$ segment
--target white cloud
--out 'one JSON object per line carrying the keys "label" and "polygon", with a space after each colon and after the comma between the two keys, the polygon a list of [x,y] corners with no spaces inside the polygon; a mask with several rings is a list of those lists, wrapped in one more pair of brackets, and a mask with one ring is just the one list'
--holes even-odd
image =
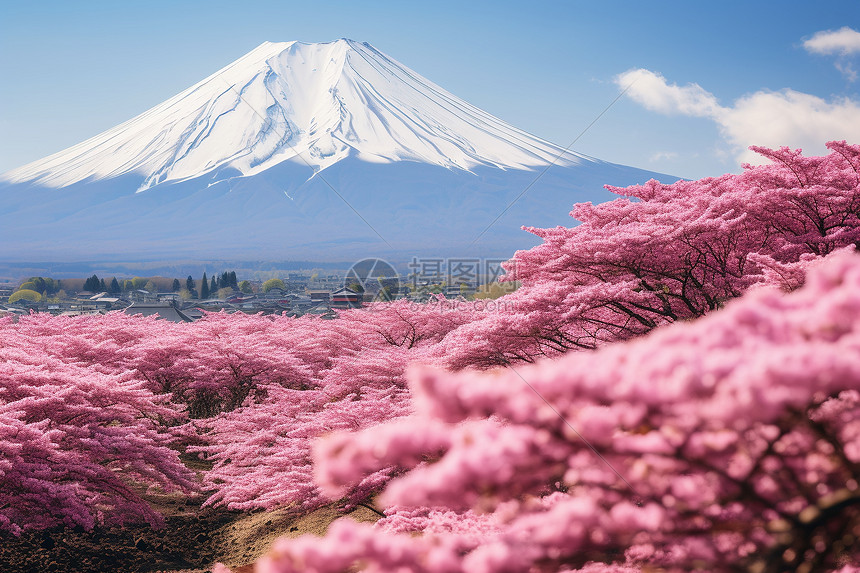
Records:
{"label": "white cloud", "polygon": [[662,75],[645,69],[636,69],[620,74],[616,79],[616,83],[623,88],[629,87],[627,95],[648,109],[665,114],[677,114],[697,116],[711,116],[719,107],[716,98],[697,84],[690,84],[680,87],[675,84],[668,84]]}
{"label": "white cloud", "polygon": [[679,155],[677,152],[665,151],[659,151],[661,152],[654,153],[649,159],[650,162],[657,162],[663,160],[670,160],[677,159]]}
{"label": "white cloud", "polygon": [[811,53],[823,55],[836,55],[837,59],[834,65],[851,83],[857,80],[858,75],[849,59],[852,55],[860,53],[860,32],[848,27],[844,27],[837,30],[818,31],[810,38],[803,42],[804,48]]}
{"label": "white cloud", "polygon": [[[860,103],[846,98],[828,102],[816,96],[786,89],[779,92],[757,92],[737,100],[732,108],[727,108],[718,120],[722,131],[734,145],[745,148],[751,145],[762,145],[770,147],[786,146],[803,149],[808,154],[818,154],[827,152],[824,146],[825,141],[845,139],[853,143],[860,142]],[[757,163],[763,162],[758,155],[746,149],[739,155],[742,161]]]}
{"label": "white cloud", "polygon": [[696,84],[681,85],[669,84],[662,75],[645,69],[627,71],[615,78],[617,85],[628,89],[627,95],[647,109],[668,115],[677,114],[710,119],[716,123],[726,141],[733,147],[737,159],[742,162],[761,163],[763,159],[747,149],[751,144],[772,147],[786,146],[803,149],[808,154],[826,153],[825,142],[844,139],[855,143],[860,141],[860,102],[845,98],[828,101],[813,95],[786,89],[779,92],[760,91],[740,98],[731,106],[720,106],[715,96]]}
{"label": "white cloud", "polygon": [[848,55],[860,53],[860,32],[856,31],[849,27],[844,27],[838,30],[830,30],[817,32],[810,38],[804,41],[803,45],[806,50],[812,53],[827,55]]}
{"label": "white cloud", "polygon": [[857,80],[858,74],[850,62],[837,61],[834,65],[846,78],[849,82],[853,82]]}

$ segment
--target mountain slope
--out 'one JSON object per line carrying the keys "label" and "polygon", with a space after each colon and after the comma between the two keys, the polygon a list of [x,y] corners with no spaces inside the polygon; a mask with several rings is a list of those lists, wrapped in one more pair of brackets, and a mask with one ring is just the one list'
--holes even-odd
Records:
{"label": "mountain slope", "polygon": [[[574,201],[606,199],[602,184],[625,185],[646,180],[654,174],[574,154],[511,126],[456,97],[365,43],[340,40],[326,44],[266,43],[197,84],[127,122],[61,152],[9,172],[0,177],[0,258],[169,257],[251,256],[340,258],[356,255],[480,254],[503,256],[534,243],[518,226],[571,224],[566,215]],[[496,223],[478,246],[469,244],[552,162],[550,170]]]}

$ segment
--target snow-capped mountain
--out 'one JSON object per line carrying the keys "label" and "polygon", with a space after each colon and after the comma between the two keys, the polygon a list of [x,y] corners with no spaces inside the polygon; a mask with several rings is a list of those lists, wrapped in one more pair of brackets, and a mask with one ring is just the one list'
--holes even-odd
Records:
{"label": "snow-capped mountain", "polygon": [[[268,42],[190,88],[125,123],[63,151],[0,176],[0,259],[126,256],[154,258],[240,256],[347,258],[354,255],[435,254],[443,257],[457,252],[501,256],[534,243],[519,225],[572,224],[566,215],[574,201],[606,199],[602,184],[624,185],[644,181],[655,174],[600,161],[568,151],[516,128],[467,103],[365,43],[342,39],[331,43]],[[539,182],[509,209],[477,246],[469,244],[551,163]]]}

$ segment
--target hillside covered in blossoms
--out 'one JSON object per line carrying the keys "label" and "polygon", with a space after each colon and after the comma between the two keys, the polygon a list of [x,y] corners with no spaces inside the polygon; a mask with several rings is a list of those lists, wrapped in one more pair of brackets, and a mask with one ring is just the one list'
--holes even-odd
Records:
{"label": "hillside covered in blossoms", "polygon": [[[832,141],[827,156],[807,157],[798,150],[756,148],[770,163],[718,178],[611,188],[615,201],[575,206],[576,226],[531,230],[543,243],[513,256],[506,278],[522,285],[493,303],[436,297],[424,304],[402,299],[341,311],[336,319],[213,313],[196,322],[175,324],[121,313],[61,318],[38,314],[0,321],[0,561],[50,570],[62,567],[49,556],[58,546],[70,556],[87,554],[79,570],[99,570],[108,561],[84,542],[133,530],[137,569],[145,570],[290,571],[613,571],[856,571],[860,565],[860,333],[860,146]],[[265,518],[275,531],[290,516],[280,541],[242,553],[222,550],[221,537],[232,520]],[[198,523],[184,549],[165,549],[177,536],[176,503]],[[303,516],[329,514],[317,536],[303,535]],[[186,557],[196,545],[200,561]]]}

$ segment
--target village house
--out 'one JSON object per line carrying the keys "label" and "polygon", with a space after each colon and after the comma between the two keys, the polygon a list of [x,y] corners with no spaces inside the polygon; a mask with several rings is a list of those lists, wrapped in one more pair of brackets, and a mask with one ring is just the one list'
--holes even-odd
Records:
{"label": "village house", "polygon": [[330,303],[333,308],[356,308],[362,306],[362,294],[355,291],[347,287],[343,287],[331,293]]}

